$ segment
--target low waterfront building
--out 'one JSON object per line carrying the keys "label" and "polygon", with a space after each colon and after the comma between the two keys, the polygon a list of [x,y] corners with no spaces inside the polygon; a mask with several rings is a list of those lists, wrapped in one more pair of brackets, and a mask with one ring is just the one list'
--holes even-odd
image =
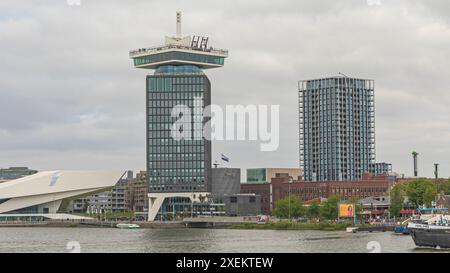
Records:
{"label": "low waterfront building", "polygon": [[141,171],[134,176],[133,171],[127,171],[127,176],[121,180],[110,190],[81,198],[73,201],[71,206],[72,210],[69,212],[76,213],[84,213],[89,212],[93,213],[110,212],[121,212],[132,211],[136,214],[142,215],[143,212],[148,212],[148,194],[147,171]]}
{"label": "low waterfront building", "polygon": [[116,212],[124,212],[129,210],[125,198],[125,192],[129,179],[121,179],[112,189],[74,200],[69,207],[69,212],[74,213],[93,213]]}
{"label": "low waterfront building", "polygon": [[215,203],[224,203],[224,195],[231,195],[240,193],[241,173],[239,168],[213,168],[212,171],[211,197]]}
{"label": "low waterfront building", "polygon": [[[161,220],[166,220],[173,219],[173,214],[178,219],[188,216],[211,215],[225,215],[225,201],[227,195],[234,195],[240,193],[240,186],[241,176],[239,168],[212,168],[212,174],[211,183],[208,194],[195,192],[183,194],[177,198],[170,199],[167,204],[162,204],[161,209],[157,214],[154,219]],[[148,197],[143,195],[144,191],[148,191],[148,187],[144,186],[146,172],[141,172],[141,178],[129,182],[130,189],[140,184],[141,191],[133,193],[131,189],[127,197],[131,208],[135,207],[136,212],[141,211],[145,198],[147,201],[145,204],[145,210],[148,210]]]}
{"label": "low waterfront building", "polygon": [[450,195],[439,194],[437,199],[436,206],[438,208],[445,208],[449,209],[450,207]]}
{"label": "low waterfront building", "polygon": [[0,213],[17,214],[47,214],[65,212],[70,201],[81,196],[89,195],[104,191],[113,187],[124,175],[124,171],[44,171],[17,179],[8,181],[0,184]]}
{"label": "low waterfront building", "polygon": [[261,196],[256,194],[235,194],[233,195],[228,195],[224,196],[225,204],[225,211],[226,215],[231,216],[255,216],[261,214]]}
{"label": "low waterfront building", "polygon": [[277,174],[275,178],[272,178],[270,183],[245,183],[241,184],[241,193],[253,193],[261,195],[261,205],[263,214],[270,214],[274,208],[277,201],[289,196],[289,192],[305,201],[321,198],[327,198],[333,195],[337,195],[341,196],[342,200],[346,200],[352,197],[359,199],[372,196],[383,196],[390,191],[396,181],[390,179],[388,175],[375,176],[367,173],[358,181],[338,181],[316,182],[308,182],[296,180],[287,174]]}
{"label": "low waterfront building", "polygon": [[389,218],[390,198],[389,196],[371,196],[362,199],[357,202],[362,206],[362,207],[363,212],[362,213],[365,217],[366,218]]}

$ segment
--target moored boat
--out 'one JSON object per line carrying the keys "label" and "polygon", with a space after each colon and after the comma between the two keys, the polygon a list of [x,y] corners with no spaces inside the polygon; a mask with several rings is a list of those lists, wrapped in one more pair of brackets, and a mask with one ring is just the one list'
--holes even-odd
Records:
{"label": "moored boat", "polygon": [[408,228],[410,231],[411,236],[417,246],[424,247],[431,247],[450,248],[450,227],[448,219],[448,216],[444,216],[440,215],[424,223],[409,223]]}
{"label": "moored boat", "polygon": [[126,223],[119,223],[121,224],[117,224],[116,227],[122,229],[139,229],[140,227],[140,226],[136,224]]}
{"label": "moored boat", "polygon": [[410,233],[416,245],[422,247],[430,247],[437,248],[435,247],[444,248],[450,248],[450,229],[411,229]]}
{"label": "moored boat", "polygon": [[397,234],[409,235],[410,234],[410,230],[408,226],[408,224],[411,220],[412,219],[408,219],[400,223],[394,227],[394,232]]}
{"label": "moored boat", "polygon": [[359,227],[347,227],[346,230],[347,233],[356,233]]}
{"label": "moored boat", "polygon": [[394,232],[397,234],[401,234],[408,235],[410,234],[410,230],[409,230],[408,226],[400,225],[394,227]]}

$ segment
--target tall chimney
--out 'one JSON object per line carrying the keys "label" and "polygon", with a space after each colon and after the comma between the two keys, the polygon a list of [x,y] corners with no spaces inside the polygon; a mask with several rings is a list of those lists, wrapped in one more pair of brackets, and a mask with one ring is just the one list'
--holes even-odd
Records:
{"label": "tall chimney", "polygon": [[413,157],[413,161],[414,173],[414,177],[417,177],[418,175],[418,163],[417,161],[418,153],[414,151],[412,153]]}
{"label": "tall chimney", "polygon": [[438,179],[439,177],[439,165],[440,164],[436,163],[434,165],[435,168],[434,173],[435,175],[435,179]]}

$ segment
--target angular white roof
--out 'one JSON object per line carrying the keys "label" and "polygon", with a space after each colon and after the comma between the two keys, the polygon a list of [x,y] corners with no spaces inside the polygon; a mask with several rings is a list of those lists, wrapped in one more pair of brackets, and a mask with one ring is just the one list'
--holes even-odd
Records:
{"label": "angular white roof", "polygon": [[111,188],[122,178],[125,173],[124,171],[45,171],[32,175],[18,179],[0,183],[0,213],[2,213],[32,206],[87,194]]}

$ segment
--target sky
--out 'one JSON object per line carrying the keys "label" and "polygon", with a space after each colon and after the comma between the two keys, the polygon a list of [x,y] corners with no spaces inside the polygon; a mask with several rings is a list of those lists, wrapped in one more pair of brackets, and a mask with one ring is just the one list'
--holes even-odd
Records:
{"label": "sky", "polygon": [[310,1],[290,0],[269,1],[265,0],[197,0],[163,1],[78,0],[39,0],[1,0],[0,9],[0,167],[25,166],[40,170],[71,169],[145,169],[145,76],[152,71],[134,69],[128,54],[131,49],[163,45],[165,35],[175,35],[175,11],[183,11],[183,34],[209,36],[211,46],[230,50],[223,68],[205,71],[212,82],[212,103],[219,105],[280,105],[280,145],[277,151],[261,153],[258,141],[214,141],[212,158],[220,161],[220,153],[225,154],[231,161],[225,167],[298,167],[298,80],[334,76],[341,72],[348,76],[375,79],[376,111],[376,157],[378,162],[391,162],[396,172],[412,175],[412,151],[419,152],[419,175],[433,177],[433,163],[440,163],[440,177],[450,177],[450,13],[450,2],[446,0],[321,0]]}

